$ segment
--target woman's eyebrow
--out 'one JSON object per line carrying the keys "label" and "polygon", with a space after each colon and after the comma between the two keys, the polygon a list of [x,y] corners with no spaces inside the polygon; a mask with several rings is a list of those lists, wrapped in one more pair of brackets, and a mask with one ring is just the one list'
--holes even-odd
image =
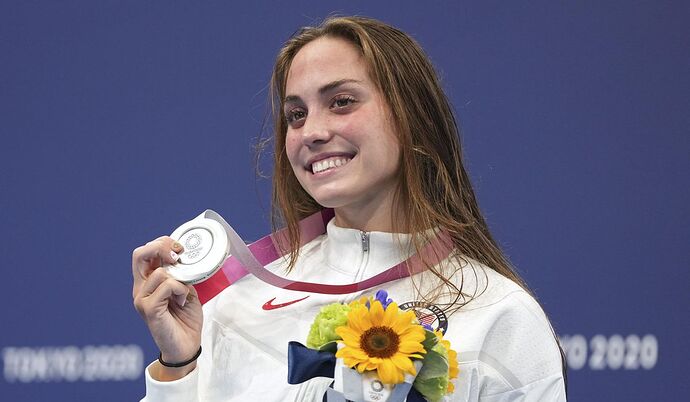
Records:
{"label": "woman's eyebrow", "polygon": [[[339,79],[341,80],[336,80],[326,84],[319,88],[318,91],[319,95],[322,95],[331,91],[343,85],[350,83],[361,83],[361,80],[351,79]],[[289,95],[284,98],[283,103],[285,104],[294,102],[298,102],[302,99],[296,95]]]}
{"label": "woman's eyebrow", "polygon": [[341,79],[339,80],[333,81],[321,87],[318,91],[320,95],[324,95],[323,94],[333,90],[345,84],[350,83],[361,83],[361,81],[353,79]]}

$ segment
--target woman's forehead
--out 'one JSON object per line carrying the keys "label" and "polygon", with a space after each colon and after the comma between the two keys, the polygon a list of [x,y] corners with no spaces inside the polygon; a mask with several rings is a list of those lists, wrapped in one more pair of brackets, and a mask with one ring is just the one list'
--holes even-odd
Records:
{"label": "woman's forehead", "polygon": [[365,82],[370,81],[368,75],[365,61],[357,47],[344,39],[329,37],[321,37],[303,46],[294,57],[287,75],[286,86],[286,96],[296,95],[300,92],[317,89],[331,82],[346,80]]}

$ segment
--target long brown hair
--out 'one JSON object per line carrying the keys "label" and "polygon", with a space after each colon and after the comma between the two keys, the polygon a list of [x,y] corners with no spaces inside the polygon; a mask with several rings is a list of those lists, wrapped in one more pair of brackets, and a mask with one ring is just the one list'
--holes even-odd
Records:
{"label": "long brown hair", "polygon": [[[298,183],[285,153],[286,121],[281,111],[289,69],[293,58],[304,45],[318,38],[327,36],[345,39],[359,49],[368,67],[371,79],[378,87],[390,110],[401,151],[398,187],[392,221],[394,232],[419,234],[413,237],[413,246],[418,250],[429,240],[428,228],[441,228],[449,234],[457,252],[457,258],[468,257],[490,267],[529,291],[523,280],[511,266],[493,238],[481,213],[467,172],[463,165],[461,148],[456,121],[450,104],[442,89],[434,69],[419,45],[405,33],[376,20],[360,17],[335,17],[325,20],[320,26],[303,28],[287,41],[278,55],[273,74],[271,87],[274,124],[275,158],[273,181],[273,228],[285,226],[288,230],[290,263],[288,269],[292,268],[297,260],[299,245],[298,220],[323,208]],[[443,267],[428,267],[437,276],[453,296],[449,307],[452,311],[471,299],[463,296],[461,290],[448,280],[454,272],[443,272]]]}
{"label": "long brown hair", "polygon": [[[441,304],[450,315],[485,290],[476,290],[470,296],[450,280],[460,268],[469,266],[477,274],[474,264],[466,264],[468,258],[479,262],[513,281],[532,294],[525,282],[511,265],[492,236],[479,208],[468,174],[462,162],[462,151],[456,119],[434,69],[421,47],[405,33],[377,20],[361,17],[330,17],[317,27],[305,27],[295,33],[284,45],[277,56],[271,82],[271,105],[273,116],[274,163],[272,203],[272,222],[274,230],[284,226],[287,230],[287,244],[281,244],[289,254],[288,271],[293,268],[298,258],[300,241],[298,225],[299,220],[323,209],[300,185],[293,172],[285,151],[287,123],[282,111],[288,73],[294,57],[303,46],[318,38],[329,37],[344,39],[356,47],[364,58],[370,76],[388,105],[401,150],[399,175],[392,220],[393,232],[415,234],[411,245],[419,251],[434,233],[429,228],[440,228],[449,234],[456,252],[453,256],[460,264],[428,265],[429,271],[436,276],[438,285],[422,294],[415,283],[420,297],[428,303],[437,303],[441,298],[451,302]],[[564,379],[567,373],[564,353],[561,349]]]}

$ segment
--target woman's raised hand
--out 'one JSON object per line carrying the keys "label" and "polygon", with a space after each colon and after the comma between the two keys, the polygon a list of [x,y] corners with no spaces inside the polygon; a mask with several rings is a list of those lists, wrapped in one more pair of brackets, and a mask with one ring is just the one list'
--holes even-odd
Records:
{"label": "woman's raised hand", "polygon": [[[200,300],[193,286],[184,284],[171,277],[162,266],[173,264],[177,261],[177,253],[183,252],[183,247],[171,238],[165,235],[134,250],[132,255],[133,287],[134,306],[141,315],[161,352],[163,361],[173,363],[183,362],[193,357],[198,350],[200,345],[203,316]],[[168,381],[181,378],[196,368],[195,362],[180,368],[168,368],[156,362],[149,372],[153,378],[162,381]]]}

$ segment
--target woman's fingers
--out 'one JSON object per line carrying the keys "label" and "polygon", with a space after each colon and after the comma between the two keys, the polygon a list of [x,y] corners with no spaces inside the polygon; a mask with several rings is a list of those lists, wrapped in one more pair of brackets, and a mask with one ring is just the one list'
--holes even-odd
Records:
{"label": "woman's fingers", "polygon": [[186,303],[186,298],[189,291],[186,285],[168,276],[149,296],[145,298],[152,300],[151,303],[162,303],[166,301],[172,297],[178,306],[183,307]]}
{"label": "woman's fingers", "polygon": [[142,284],[138,293],[136,296],[142,298],[150,296],[163,282],[171,277],[167,272],[165,268],[160,267],[155,269]]}
{"label": "woman's fingers", "polygon": [[188,286],[181,283],[168,275],[162,267],[154,271],[144,283],[140,290],[139,294],[135,295],[134,302],[135,307],[143,317],[150,317],[157,316],[167,309],[168,300],[172,298],[178,306],[183,307],[187,301],[187,297],[190,292]]}
{"label": "woman's fingers", "polygon": [[198,294],[195,287],[192,285],[187,285],[189,292],[186,297],[188,302],[195,301],[199,301]]}
{"label": "woman's fingers", "polygon": [[133,297],[136,297],[142,284],[151,273],[160,266],[174,264],[178,259],[178,254],[183,251],[183,247],[173,239],[167,236],[162,236],[155,240],[135,249],[132,255],[132,268],[134,281],[133,288]]}

